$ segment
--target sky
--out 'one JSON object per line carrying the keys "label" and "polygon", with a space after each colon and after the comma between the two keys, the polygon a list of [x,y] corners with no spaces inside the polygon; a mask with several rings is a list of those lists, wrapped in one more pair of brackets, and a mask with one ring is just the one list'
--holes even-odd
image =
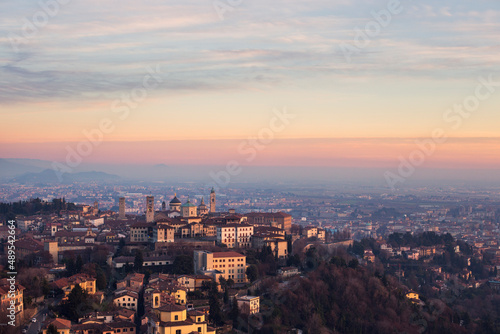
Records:
{"label": "sky", "polygon": [[[500,168],[500,56],[500,3],[496,1],[418,1],[320,0],[298,1],[229,0],[139,1],[20,0],[0,2],[0,158],[32,158],[66,162],[70,151],[80,152],[83,161],[91,163],[220,164],[235,160],[243,164],[279,166],[397,167],[401,159],[409,159],[417,150],[425,153],[425,167],[448,168]],[[433,150],[427,152],[417,143],[430,142]]]}

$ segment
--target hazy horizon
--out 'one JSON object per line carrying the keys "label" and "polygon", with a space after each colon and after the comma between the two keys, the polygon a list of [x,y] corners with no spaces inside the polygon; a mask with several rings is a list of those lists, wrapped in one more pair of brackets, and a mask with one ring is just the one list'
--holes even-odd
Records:
{"label": "hazy horizon", "polygon": [[[68,2],[51,9],[34,1],[12,6],[0,3],[0,10],[6,14],[0,26],[0,157],[40,159],[58,163],[67,172],[74,172],[84,165],[162,164],[180,166],[224,166],[236,164],[241,167],[287,166],[298,171],[285,173],[289,179],[306,177],[300,168],[318,169],[317,178],[329,179],[328,168],[339,169],[339,177],[380,179],[393,186],[420,179],[498,180],[500,137],[498,126],[500,122],[500,61],[497,56],[500,10],[496,10],[490,1],[405,2],[376,3],[367,0],[345,1],[322,1],[233,2],[223,12],[214,3],[149,1],[140,2],[126,0],[88,3]],[[401,164],[410,164],[411,172],[401,171]],[[32,20],[43,15],[48,19],[41,23]],[[281,177],[269,169],[267,178]],[[263,173],[253,172],[252,178],[258,178]]]}

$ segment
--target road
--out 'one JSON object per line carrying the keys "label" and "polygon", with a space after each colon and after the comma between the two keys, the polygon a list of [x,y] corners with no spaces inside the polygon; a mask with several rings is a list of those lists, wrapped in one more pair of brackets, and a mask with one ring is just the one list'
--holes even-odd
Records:
{"label": "road", "polygon": [[32,323],[30,318],[30,322],[28,325],[28,329],[27,334],[36,334],[40,333],[40,331],[43,321],[45,321],[48,313],[48,305],[57,305],[61,303],[61,297],[57,297],[59,298],[52,298],[46,299],[46,301],[43,307],[40,307],[38,313],[33,317],[36,318],[36,322]]}
{"label": "road", "polygon": [[42,324],[46,317],[46,315],[48,311],[48,307],[44,306],[42,309],[41,307],[39,311],[34,317],[38,321],[34,322],[36,323],[30,322],[27,334],[38,334],[40,331]]}

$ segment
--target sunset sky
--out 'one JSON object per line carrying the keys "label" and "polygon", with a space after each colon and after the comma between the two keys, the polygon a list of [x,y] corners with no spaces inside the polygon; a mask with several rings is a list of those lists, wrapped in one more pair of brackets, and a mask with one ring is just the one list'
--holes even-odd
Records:
{"label": "sunset sky", "polygon": [[[397,164],[399,156],[407,156],[418,147],[414,138],[430,138],[435,129],[441,129],[450,140],[439,144],[427,163],[438,168],[500,168],[500,4],[496,1],[400,1],[398,12],[347,60],[342,49],[353,45],[357,27],[363,32],[367,23],[375,23],[373,12],[389,11],[389,1],[348,0],[202,1],[59,0],[58,7],[41,8],[40,3],[53,4],[57,0],[20,0],[14,7],[10,1],[0,4],[0,158],[30,158],[64,161],[68,148],[86,140],[85,131],[96,129],[107,118],[112,128],[84,161],[108,163],[223,164],[229,159],[257,165],[300,165],[382,167]],[[240,152],[249,139],[268,129],[278,109],[294,116],[252,160]],[[499,83],[480,92],[490,92],[467,117],[458,117],[452,108],[474,99],[480,78]],[[125,106],[122,96],[146,92],[142,100]],[[148,81],[153,87],[140,91],[152,70],[160,70]]]}

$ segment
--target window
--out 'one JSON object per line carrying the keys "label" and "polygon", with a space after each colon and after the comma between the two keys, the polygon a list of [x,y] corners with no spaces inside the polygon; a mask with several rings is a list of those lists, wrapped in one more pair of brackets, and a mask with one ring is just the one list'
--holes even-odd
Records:
{"label": "window", "polygon": [[181,331],[182,330],[176,330],[176,334],[182,334]]}
{"label": "window", "polygon": [[202,330],[201,329],[203,328],[199,327],[198,328],[198,332],[200,332],[201,334]]}
{"label": "window", "polygon": [[175,320],[178,320],[178,315],[175,315]]}
{"label": "window", "polygon": [[197,322],[201,322],[201,318],[198,318]]}

